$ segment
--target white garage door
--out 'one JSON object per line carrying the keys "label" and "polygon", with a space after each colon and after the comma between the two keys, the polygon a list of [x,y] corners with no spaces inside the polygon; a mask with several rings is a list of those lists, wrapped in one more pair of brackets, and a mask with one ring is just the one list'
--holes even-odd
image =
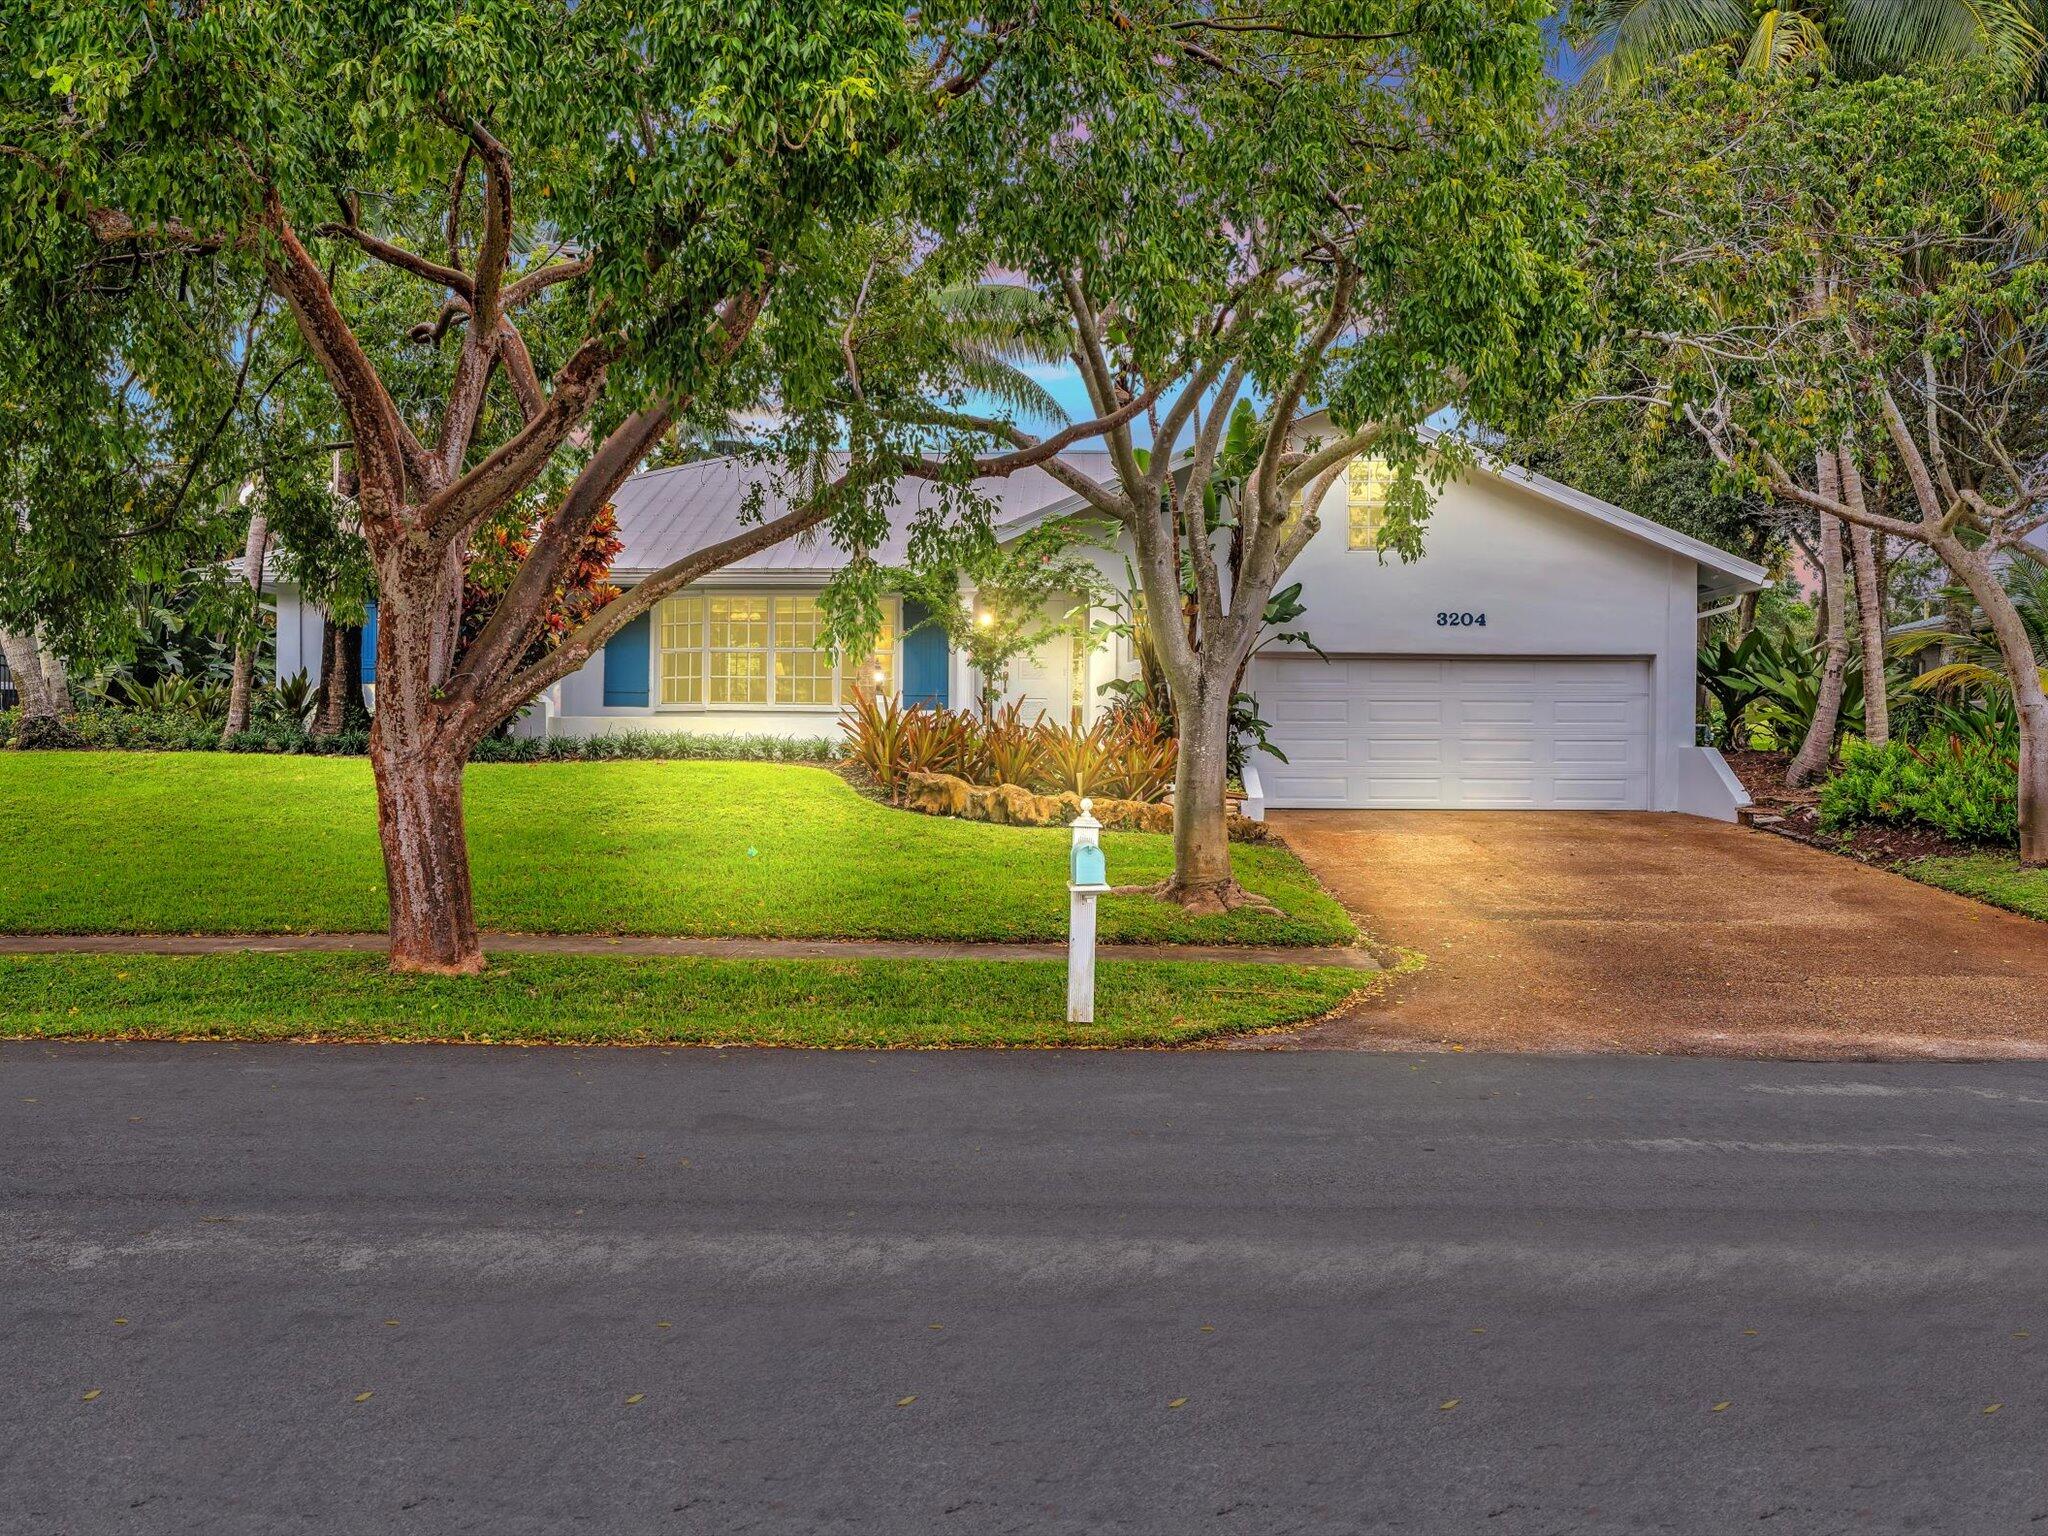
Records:
{"label": "white garage door", "polygon": [[1293,656],[1259,660],[1251,681],[1273,741],[1290,760],[1259,759],[1258,766],[1270,804],[1280,807],[1558,808],[1647,809],[1652,732],[1650,664],[1642,659],[1333,659]]}

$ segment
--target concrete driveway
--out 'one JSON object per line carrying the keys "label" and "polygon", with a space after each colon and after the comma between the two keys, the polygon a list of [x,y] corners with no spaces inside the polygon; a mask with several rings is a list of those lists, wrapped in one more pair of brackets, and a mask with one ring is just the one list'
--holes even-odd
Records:
{"label": "concrete driveway", "polygon": [[1274,825],[1378,942],[1423,954],[1424,969],[1343,1018],[1249,1044],[1342,1047],[1461,1045],[1466,1048],[1736,1054],[1828,1059],[2048,1057],[2048,926],[1764,833],[1683,815],[1455,812],[1275,812]]}

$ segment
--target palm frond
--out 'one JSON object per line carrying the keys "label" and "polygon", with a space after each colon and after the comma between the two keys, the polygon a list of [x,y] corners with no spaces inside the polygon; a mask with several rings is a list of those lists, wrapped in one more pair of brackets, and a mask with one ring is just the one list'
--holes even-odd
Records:
{"label": "palm frond", "polygon": [[2044,37],[2027,0],[1838,0],[1831,13],[1830,28],[1845,72],[1870,73],[1946,59],[1988,54],[2023,80],[2030,79],[2042,57]]}
{"label": "palm frond", "polygon": [[1760,13],[1742,63],[1742,69],[1752,74],[1765,75],[1778,74],[1811,61],[1825,62],[1830,51],[1819,23],[1805,13],[1781,8],[1773,8]]}
{"label": "palm frond", "polygon": [[1041,291],[1023,284],[984,282],[951,285],[938,291],[934,301],[942,317],[965,339],[985,345],[1012,359],[1048,363],[1062,361],[1071,355],[1073,347],[1071,324],[1064,312]]}
{"label": "palm frond", "polygon": [[956,341],[952,350],[955,369],[962,384],[1027,419],[1064,425],[1069,423],[1069,414],[1054,396],[1032,376],[992,350],[971,342]]}
{"label": "palm frond", "polygon": [[1588,51],[1605,55],[1587,76],[1608,84],[1623,85],[1662,63],[1713,45],[1744,42],[1751,35],[1751,10],[1737,0],[1593,0],[1587,9],[1586,25],[1592,39]]}

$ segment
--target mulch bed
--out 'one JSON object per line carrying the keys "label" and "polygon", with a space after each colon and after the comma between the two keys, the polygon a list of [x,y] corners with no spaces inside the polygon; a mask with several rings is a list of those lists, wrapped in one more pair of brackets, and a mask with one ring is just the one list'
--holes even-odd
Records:
{"label": "mulch bed", "polygon": [[1926,858],[1999,851],[1990,845],[1960,842],[1923,826],[1862,825],[1845,832],[1822,831],[1819,822],[1817,787],[1789,788],[1785,782],[1788,753],[1725,749],[1723,756],[1755,802],[1755,811],[1781,819],[1762,823],[1757,828],[1880,867],[1895,867]]}

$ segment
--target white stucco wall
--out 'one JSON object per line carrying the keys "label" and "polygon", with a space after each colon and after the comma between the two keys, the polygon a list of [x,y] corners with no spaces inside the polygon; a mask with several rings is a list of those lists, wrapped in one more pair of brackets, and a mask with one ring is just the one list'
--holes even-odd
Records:
{"label": "white stucco wall", "polygon": [[[1695,753],[1697,568],[1694,560],[1560,507],[1513,481],[1479,471],[1444,487],[1434,500],[1422,557],[1411,563],[1348,547],[1346,491],[1341,479],[1322,507],[1321,526],[1283,582],[1301,580],[1306,612],[1301,626],[1332,656],[1561,657],[1636,657],[1650,660],[1656,719],[1650,802],[1653,809],[1733,816],[1709,789],[1719,780],[1684,759]],[[1457,624],[1450,615],[1484,615],[1485,623]]]}
{"label": "white stucco wall", "polygon": [[304,670],[309,683],[317,685],[322,675],[324,616],[319,609],[303,601],[296,585],[281,583],[275,589],[276,645],[276,676],[282,680]]}

